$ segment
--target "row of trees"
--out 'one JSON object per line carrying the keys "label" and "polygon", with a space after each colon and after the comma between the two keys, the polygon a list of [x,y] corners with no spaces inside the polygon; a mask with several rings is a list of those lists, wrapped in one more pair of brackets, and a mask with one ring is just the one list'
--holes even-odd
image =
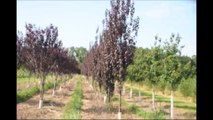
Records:
{"label": "row of trees", "polygon": [[148,81],[148,83],[152,85],[152,92],[153,108],[155,108],[155,88],[157,87],[164,92],[167,87],[171,90],[171,118],[173,118],[173,92],[177,90],[178,87],[183,79],[188,79],[196,76],[196,62],[195,57],[191,58],[186,56],[182,56],[181,53],[181,49],[185,46],[180,46],[180,42],[181,38],[177,33],[176,37],[173,33],[168,41],[166,40],[163,45],[161,39],[156,36],[154,46],[150,49],[146,49],[140,48],[136,49],[136,51],[133,62],[128,68],[127,71],[128,75],[127,76],[129,80],[138,82],[147,81]]}
{"label": "row of trees", "polygon": [[[26,24],[26,33],[25,37],[21,32],[18,32],[17,39],[16,38],[17,48],[17,68],[18,70],[21,66],[28,70],[32,73],[36,74],[37,76],[40,80],[40,93],[39,108],[41,108],[43,103],[44,88],[46,77],[49,73],[53,73],[56,75],[56,79],[57,81],[57,76],[62,74],[79,73],[80,71],[77,66],[78,64],[75,58],[69,55],[67,50],[62,46],[62,42],[57,38],[58,36],[58,29],[52,25],[49,26],[44,29],[37,28],[35,25],[30,24]],[[54,85],[54,89],[55,91],[55,83]]]}
{"label": "row of trees", "polygon": [[119,119],[121,114],[121,93],[124,81],[125,81],[127,67],[132,61],[134,53],[135,47],[135,38],[137,35],[139,27],[139,16],[134,20],[134,15],[135,11],[134,4],[131,0],[111,0],[111,10],[106,10],[105,14],[105,18],[103,21],[103,30],[98,34],[99,28],[96,33],[97,33],[96,40],[93,46],[91,46],[89,51],[83,61],[82,68],[82,73],[88,76],[92,76],[94,80],[96,80],[99,84],[100,90],[102,86],[104,86],[109,102],[111,97],[113,94],[115,81],[117,80],[119,84],[119,99],[120,103],[119,108]]}

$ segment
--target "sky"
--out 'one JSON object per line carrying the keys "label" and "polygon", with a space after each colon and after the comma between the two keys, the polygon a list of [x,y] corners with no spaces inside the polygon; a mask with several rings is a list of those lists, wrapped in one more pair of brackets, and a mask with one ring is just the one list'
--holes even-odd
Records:
{"label": "sky", "polygon": [[[98,26],[101,27],[102,25],[102,21],[105,16],[105,10],[110,8],[110,1],[108,0],[97,1],[95,0],[88,1],[84,0],[80,1],[71,0],[69,1],[65,0],[61,1],[53,0],[36,1],[28,0],[17,0],[17,29],[25,34],[25,24],[28,23],[34,24],[38,27],[43,28],[43,29],[52,24],[58,28],[59,34],[58,39],[63,42],[63,46],[67,48],[72,46],[79,47],[84,47],[89,49],[89,44],[95,41],[96,30]],[[137,47],[151,48],[154,44],[154,36],[158,35],[162,40],[169,39],[172,33],[177,34],[178,32],[182,39],[180,44],[185,46],[182,50],[182,55],[193,56],[191,55],[196,55],[196,0],[173,0],[169,1],[165,0],[160,1],[154,0],[149,1],[147,0],[135,0],[135,16],[140,16],[140,22],[138,35],[136,39],[137,43],[136,44]]]}

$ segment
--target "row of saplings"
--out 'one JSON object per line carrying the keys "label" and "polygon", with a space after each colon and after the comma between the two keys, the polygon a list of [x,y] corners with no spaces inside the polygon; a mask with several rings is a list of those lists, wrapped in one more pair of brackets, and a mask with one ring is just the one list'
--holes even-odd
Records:
{"label": "row of saplings", "polygon": [[26,24],[26,34],[24,35],[20,32],[18,33],[16,41],[17,49],[17,68],[18,70],[21,66],[25,68],[32,73],[36,74],[40,81],[40,93],[39,108],[42,108],[43,103],[44,89],[46,79],[48,75],[48,74],[53,73],[56,77],[54,84],[54,88],[53,95],[55,92],[56,84],[58,77],[59,76],[63,76],[61,75],[66,74],[70,75],[72,73],[80,73],[80,71],[78,67],[78,63],[75,58],[74,56],[70,56],[67,49],[66,49],[62,46],[62,42],[57,38],[58,36],[58,29],[52,25],[49,26],[44,29],[37,28],[35,25],[30,24]]}

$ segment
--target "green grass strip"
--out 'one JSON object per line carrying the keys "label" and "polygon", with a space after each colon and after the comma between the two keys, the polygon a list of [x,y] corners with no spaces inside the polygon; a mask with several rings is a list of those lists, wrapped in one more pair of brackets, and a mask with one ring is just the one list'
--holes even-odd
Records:
{"label": "green grass strip", "polygon": [[[184,102],[185,101],[174,100],[174,107],[186,109],[191,110],[194,112],[196,111],[196,105]],[[155,98],[156,102],[163,102],[170,103],[170,98],[164,97],[165,96],[155,95]],[[141,90],[141,92],[142,96],[146,96],[151,97],[152,95],[152,93],[150,92],[145,91]],[[133,88],[133,93],[137,95],[139,90],[138,88],[133,87],[132,90]],[[130,86],[129,85],[125,85],[126,91],[127,92],[131,91],[130,90]]]}
{"label": "green grass strip", "polygon": [[[24,102],[29,99],[36,94],[40,92],[40,91],[39,87],[41,86],[36,86],[31,88],[23,90],[17,92],[17,104],[23,102]],[[49,82],[49,81],[45,84],[44,88],[44,92],[45,91],[49,89],[54,87],[54,83],[53,82]],[[67,80],[69,80],[67,79],[65,80],[58,80],[60,81],[56,83],[56,87],[57,86],[62,83],[66,81]]]}
{"label": "green grass strip", "polygon": [[143,117],[145,119],[166,119],[165,116],[165,114],[163,110],[161,110],[153,112],[148,112],[144,110],[143,109],[138,107],[139,106],[135,106],[134,104],[132,104],[128,106],[128,108],[130,111],[138,116]]}
{"label": "green grass strip", "polygon": [[[137,106],[133,104],[126,102],[122,97],[122,108],[125,109],[129,110],[131,112],[136,115],[145,119],[165,119],[165,114],[163,110],[161,110],[154,112],[148,112]],[[118,96],[113,96],[112,99],[112,101],[114,101],[118,102],[119,99]]]}
{"label": "green grass strip", "polygon": [[73,94],[70,98],[70,102],[67,103],[64,109],[64,111],[63,118],[66,119],[80,119],[80,114],[82,103],[83,93],[81,87],[82,89],[80,77],[77,82],[77,85],[75,90]]}

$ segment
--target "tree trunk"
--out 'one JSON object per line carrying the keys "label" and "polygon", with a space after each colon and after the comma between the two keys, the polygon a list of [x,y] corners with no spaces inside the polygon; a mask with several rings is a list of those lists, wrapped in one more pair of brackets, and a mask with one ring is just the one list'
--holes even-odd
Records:
{"label": "tree trunk", "polygon": [[121,119],[121,95],[122,91],[121,93],[122,89],[121,90],[122,86],[121,83],[120,81],[119,88],[119,106],[118,115],[118,119]]}
{"label": "tree trunk", "polygon": [[108,86],[108,103],[110,103],[110,90]]}
{"label": "tree trunk", "polygon": [[141,101],[141,87],[139,90],[139,101]]}
{"label": "tree trunk", "polygon": [[61,84],[59,90],[60,92],[62,89]]}
{"label": "tree trunk", "polygon": [[152,108],[155,109],[155,87],[156,86],[152,85]]}
{"label": "tree trunk", "polygon": [[121,119],[121,112],[118,112],[118,119]]}
{"label": "tree trunk", "polygon": [[173,90],[171,90],[171,102],[170,115],[171,119],[173,119],[173,107],[174,99],[173,94]]}
{"label": "tree trunk", "polygon": [[54,86],[52,95],[53,95],[54,97],[56,88],[57,78],[57,74],[54,82]]}
{"label": "tree trunk", "polygon": [[40,96],[39,105],[39,109],[42,108],[43,104],[43,100],[44,90],[44,77],[43,77],[40,82]]}
{"label": "tree trunk", "polygon": [[130,94],[130,98],[132,98],[132,87],[131,85]]}
{"label": "tree trunk", "polygon": [[131,79],[131,83],[130,94],[130,98],[132,98],[132,81]]}
{"label": "tree trunk", "polygon": [[100,98],[101,94],[101,86],[102,88],[101,83],[99,83],[99,87],[98,98]]}
{"label": "tree trunk", "polygon": [[106,102],[107,96],[104,96],[104,104],[106,104]]}
{"label": "tree trunk", "polygon": [[114,89],[115,93],[116,91],[116,83],[118,82],[115,82]]}
{"label": "tree trunk", "polygon": [[125,94],[125,86],[123,86],[123,94]]}
{"label": "tree trunk", "polygon": [[57,82],[54,82],[54,86],[52,96],[56,95],[55,94],[55,83]]}
{"label": "tree trunk", "polygon": [[94,80],[92,78],[92,84],[93,88],[95,88],[94,84]]}

